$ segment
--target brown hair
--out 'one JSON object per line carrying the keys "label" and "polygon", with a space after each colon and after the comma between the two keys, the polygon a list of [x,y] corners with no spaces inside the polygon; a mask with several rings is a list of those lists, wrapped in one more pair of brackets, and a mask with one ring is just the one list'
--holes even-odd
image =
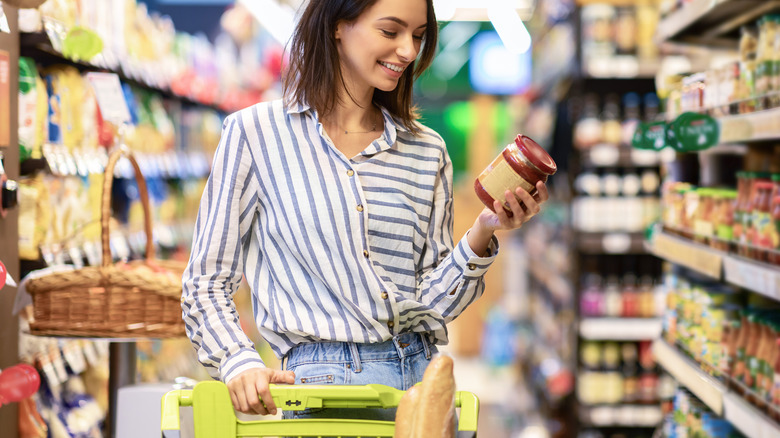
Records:
{"label": "brown hair", "polygon": [[[308,104],[324,115],[330,113],[336,105],[338,97],[334,92],[343,80],[335,37],[336,24],[341,21],[353,22],[367,9],[374,5],[377,0],[310,0],[300,18],[290,45],[288,66],[284,74],[283,85],[284,96],[294,103]],[[431,64],[436,49],[438,32],[432,0],[427,0],[427,25],[420,54],[399,80],[396,88],[388,92],[375,89],[373,99],[374,104],[385,108],[394,116],[400,119],[404,126],[415,134],[421,130],[416,122],[418,115],[416,106],[412,103],[413,82]]]}

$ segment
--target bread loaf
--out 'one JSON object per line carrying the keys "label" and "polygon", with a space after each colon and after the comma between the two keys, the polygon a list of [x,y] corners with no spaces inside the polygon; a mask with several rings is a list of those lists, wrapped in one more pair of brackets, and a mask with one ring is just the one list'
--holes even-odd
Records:
{"label": "bread loaf", "polygon": [[420,385],[416,385],[406,391],[400,401],[396,412],[395,423],[394,438],[411,438],[414,422],[416,418],[415,415],[418,410],[420,397]]}
{"label": "bread loaf", "polygon": [[422,380],[420,398],[412,431],[411,438],[431,438],[435,437],[452,438],[454,430],[447,425],[452,422],[454,417],[454,405],[455,385],[453,371],[453,360],[448,356],[441,355],[434,358],[426,369]]}

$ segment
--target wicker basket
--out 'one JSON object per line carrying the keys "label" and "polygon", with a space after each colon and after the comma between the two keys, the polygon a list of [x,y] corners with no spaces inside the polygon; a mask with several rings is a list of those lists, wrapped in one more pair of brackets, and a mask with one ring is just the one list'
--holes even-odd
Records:
{"label": "wicker basket", "polygon": [[[185,335],[180,300],[182,287],[180,278],[186,265],[182,262],[154,260],[154,250],[150,209],[146,184],[137,162],[126,148],[117,148],[110,156],[105,171],[101,204],[102,262],[100,266],[92,266],[74,270],[52,273],[28,280],[26,287],[33,299],[34,319],[30,324],[31,333],[39,335],[99,337],[112,338],[172,337]],[[111,192],[115,165],[122,156],[126,156],[134,167],[136,179],[144,212],[146,241],[146,259],[127,263],[113,263],[109,243],[109,228]]]}

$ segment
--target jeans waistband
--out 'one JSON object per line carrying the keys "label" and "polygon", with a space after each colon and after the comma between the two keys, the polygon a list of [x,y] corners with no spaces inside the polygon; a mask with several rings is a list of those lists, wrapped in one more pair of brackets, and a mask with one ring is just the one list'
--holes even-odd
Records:
{"label": "jeans waistband", "polygon": [[387,341],[379,343],[363,343],[326,341],[300,344],[290,350],[282,360],[282,369],[309,363],[343,363],[352,364],[354,372],[362,372],[362,362],[399,359],[423,352],[428,360],[432,356],[432,347],[426,333],[402,333]]}

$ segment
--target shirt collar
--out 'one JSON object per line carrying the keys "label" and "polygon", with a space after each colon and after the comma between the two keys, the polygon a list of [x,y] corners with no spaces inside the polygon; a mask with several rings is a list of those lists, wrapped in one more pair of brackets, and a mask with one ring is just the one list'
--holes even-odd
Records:
{"label": "shirt collar", "polygon": [[[409,132],[405,125],[399,120],[390,114],[388,110],[383,107],[379,107],[383,116],[385,128],[385,133],[388,133],[388,127],[392,126],[397,130],[405,132]],[[306,103],[286,101],[287,112],[291,114],[297,114],[306,112],[313,109]],[[393,141],[395,136],[395,132],[393,132]]]}

